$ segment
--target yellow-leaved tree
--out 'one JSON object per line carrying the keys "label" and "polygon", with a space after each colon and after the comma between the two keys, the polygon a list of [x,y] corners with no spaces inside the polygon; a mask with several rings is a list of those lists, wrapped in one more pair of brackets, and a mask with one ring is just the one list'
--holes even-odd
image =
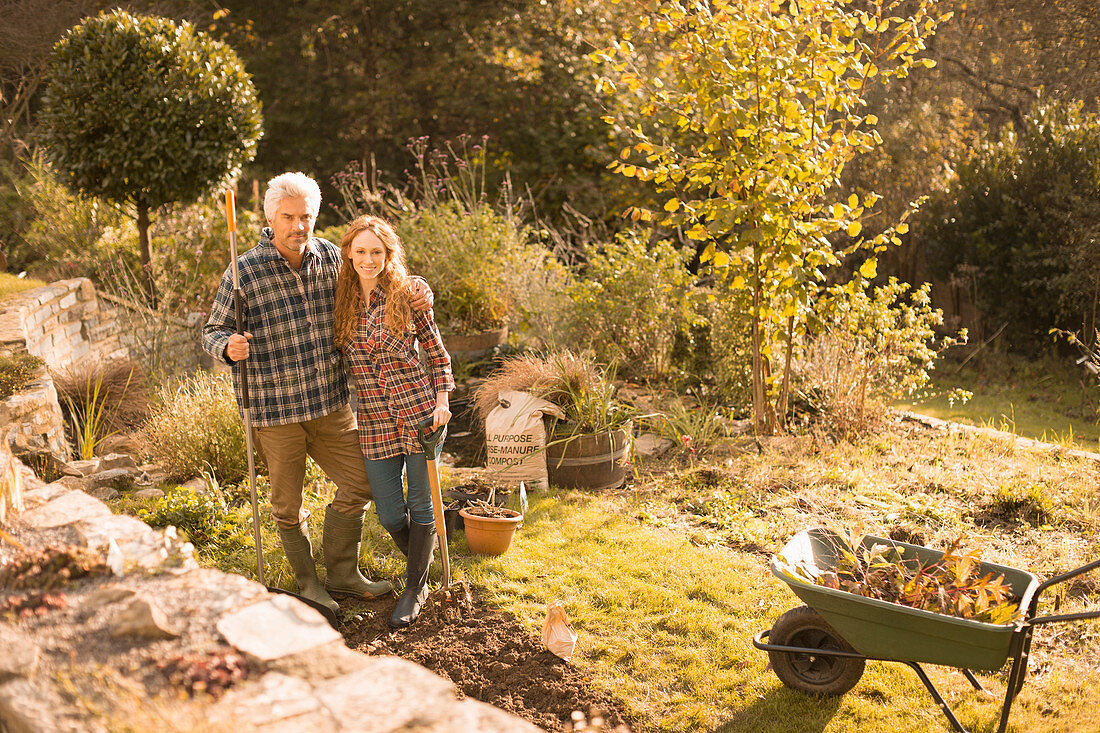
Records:
{"label": "yellow-leaved tree", "polygon": [[751,301],[752,401],[755,430],[769,435],[785,427],[793,349],[827,269],[855,251],[870,254],[860,269],[865,277],[874,277],[874,252],[899,242],[909,213],[870,236],[863,226],[880,196],[847,194],[839,189],[840,175],[848,161],[880,144],[875,117],[865,110],[870,87],[904,77],[916,66],[932,66],[932,61],[918,58],[928,38],[949,15],[938,15],[935,0],[882,1],[820,0],[673,0],[645,5],[634,30],[591,56],[600,65],[599,86],[635,114],[604,117],[631,141],[612,165],[621,174],[653,183],[662,205],[659,211],[635,208],[634,217],[680,228],[690,239],[706,243],[701,258],[727,288],[746,291]]}

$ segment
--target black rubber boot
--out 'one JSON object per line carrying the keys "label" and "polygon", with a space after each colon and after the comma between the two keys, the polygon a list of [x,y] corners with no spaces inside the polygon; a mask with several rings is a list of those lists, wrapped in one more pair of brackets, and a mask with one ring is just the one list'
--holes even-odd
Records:
{"label": "black rubber boot", "polygon": [[327,572],[324,589],[331,593],[354,596],[365,599],[372,599],[393,592],[393,585],[387,581],[372,582],[362,575],[358,565],[361,544],[364,514],[352,515],[343,514],[329,505],[326,510],[324,523],[323,544],[324,559]]}
{"label": "black rubber boot", "polygon": [[409,553],[409,541],[410,536],[409,523],[409,518],[406,513],[404,525],[396,530],[387,530],[391,536],[398,549],[408,558]]}
{"label": "black rubber boot", "polygon": [[305,522],[291,529],[279,527],[278,531],[284,551],[297,583],[300,595],[330,608],[334,613],[339,611],[339,606],[321,585],[317,575],[312,550]]}
{"label": "black rubber boot", "polygon": [[429,592],[428,581],[428,572],[432,562],[436,538],[434,523],[422,524],[410,521],[409,528],[409,550],[406,586],[389,620],[389,625],[394,628],[401,628],[413,623],[419,614],[421,606],[427,598]]}

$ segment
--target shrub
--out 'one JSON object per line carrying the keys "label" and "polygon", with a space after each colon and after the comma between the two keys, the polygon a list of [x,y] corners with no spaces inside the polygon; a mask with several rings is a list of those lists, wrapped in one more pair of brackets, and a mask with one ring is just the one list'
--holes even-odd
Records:
{"label": "shrub", "polygon": [[88,391],[89,386],[98,383],[100,396],[105,405],[103,427],[110,431],[119,431],[137,428],[148,418],[151,409],[152,395],[147,377],[141,365],[129,359],[117,359],[104,363],[94,361],[69,368],[54,376],[55,385],[61,399],[80,401]]}
{"label": "shrub", "polygon": [[116,9],[84,20],[55,45],[50,58],[49,83],[44,93],[41,114],[44,146],[68,184],[83,192],[134,208],[141,246],[141,260],[151,298],[156,301],[149,235],[150,213],[173,201],[192,201],[238,175],[240,168],[254,157],[261,130],[260,105],[251,79],[233,50],[185,22],[178,24],[166,18],[135,15]]}
{"label": "shrub", "polygon": [[842,433],[859,432],[883,412],[890,401],[911,393],[927,384],[936,359],[943,350],[966,339],[965,329],[955,336],[936,340],[934,328],[942,324],[942,312],[930,306],[930,286],[926,283],[910,293],[910,285],[891,278],[887,284],[868,290],[864,280],[858,277],[847,283],[831,287],[815,304],[822,331],[812,338],[796,370],[803,397]]}
{"label": "shrub", "polygon": [[24,351],[17,351],[8,355],[0,356],[0,399],[5,399],[24,388],[37,379],[38,373],[44,364],[43,360]]}
{"label": "shrub", "polygon": [[165,496],[155,501],[151,507],[139,511],[140,518],[154,528],[174,526],[181,530],[200,553],[205,555],[212,551],[220,553],[231,553],[247,545],[247,528],[241,527],[239,522],[223,503],[211,495],[198,495],[184,488],[172,487],[166,491]]}
{"label": "shrub", "polygon": [[660,405],[660,412],[646,418],[643,422],[646,428],[665,438],[673,441],[682,452],[695,456],[703,456],[711,450],[721,438],[730,437],[729,410],[718,403],[695,396],[695,399],[675,397]]}
{"label": "shrub", "polygon": [[692,325],[699,321],[692,306],[692,276],[686,268],[686,260],[691,253],[678,251],[666,240],[647,245],[639,232],[630,231],[620,234],[612,243],[586,246],[583,275],[567,289],[571,304],[560,343],[578,349],[592,350],[600,361],[618,363],[625,376],[638,379],[660,379],[671,374],[673,349],[678,337],[688,336]]}
{"label": "shrub", "polygon": [[398,231],[407,248],[411,271],[428,279],[437,295],[436,318],[443,330],[457,332],[472,332],[501,327],[507,324],[513,300],[503,277],[507,250],[519,237],[514,225],[486,205],[480,205],[474,211],[464,212],[451,202],[424,208],[399,223]]}
{"label": "shrub", "polygon": [[[568,280],[568,273],[549,251],[531,240],[537,235],[522,224],[507,186],[502,186],[496,203],[490,203],[485,190],[485,151],[482,145],[469,145],[466,138],[429,153],[426,137],[411,141],[408,147],[416,162],[405,189],[382,182],[374,169],[352,167],[332,179],[342,201],[336,208],[348,218],[369,212],[393,221],[407,251],[410,272],[427,278],[436,294],[435,319],[444,332],[466,333],[517,325],[545,343],[558,324],[554,315],[560,308],[558,295]],[[323,232],[337,237],[338,227]]]}
{"label": "shrub", "polygon": [[89,275],[93,268],[88,264],[115,253],[102,251],[98,241],[108,229],[125,226],[126,219],[116,207],[102,203],[91,197],[73,193],[63,184],[40,150],[33,152],[14,166],[0,171],[9,182],[16,198],[11,204],[13,211],[5,217],[19,220],[6,225],[11,231],[3,234],[10,269],[18,271],[31,269],[51,279]]}
{"label": "shrub", "polygon": [[992,330],[1007,325],[1002,343],[1010,343],[1014,349],[1036,353],[1046,348],[1048,328],[1057,328],[1091,334],[1095,327],[1100,278],[1100,251],[1096,246],[1096,233],[1100,223],[1100,115],[1084,112],[1080,102],[1039,105],[1027,119],[1021,133],[1011,129],[990,136],[955,165],[957,174],[946,192],[931,201],[918,229],[934,272],[942,278],[959,277],[972,282],[978,306]]}
{"label": "shrub", "polygon": [[156,461],[163,463],[173,480],[184,480],[210,471],[220,483],[237,483],[247,474],[247,463],[243,427],[230,376],[199,372],[187,378],[176,389],[162,388],[158,395],[159,404],[144,425],[143,434],[149,452]]}
{"label": "shrub", "polygon": [[712,372],[717,386],[731,403],[749,409],[752,403],[751,298],[748,292],[719,286],[716,290],[713,300],[706,304],[705,318],[708,324],[709,352],[704,363]]}

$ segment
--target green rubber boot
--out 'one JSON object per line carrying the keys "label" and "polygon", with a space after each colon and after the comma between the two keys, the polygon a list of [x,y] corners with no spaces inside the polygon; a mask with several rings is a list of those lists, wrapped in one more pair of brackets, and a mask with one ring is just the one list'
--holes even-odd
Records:
{"label": "green rubber boot", "polygon": [[310,542],[306,528],[307,523],[303,522],[296,527],[288,529],[279,526],[278,531],[283,548],[296,580],[300,595],[330,608],[334,613],[339,611],[339,606],[321,585],[317,575]]}
{"label": "green rubber boot", "polygon": [[329,505],[326,510],[323,537],[324,558],[327,574],[324,588],[331,593],[351,596],[370,600],[394,591],[393,585],[387,581],[372,582],[362,575],[358,565],[365,512],[354,515],[343,514]]}

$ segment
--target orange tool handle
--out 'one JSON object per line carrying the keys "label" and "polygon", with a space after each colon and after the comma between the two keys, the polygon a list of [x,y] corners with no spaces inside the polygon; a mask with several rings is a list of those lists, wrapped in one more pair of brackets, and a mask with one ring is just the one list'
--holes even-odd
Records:
{"label": "orange tool handle", "polygon": [[226,212],[228,228],[228,232],[236,232],[235,196],[233,189],[226,189],[225,194]]}

